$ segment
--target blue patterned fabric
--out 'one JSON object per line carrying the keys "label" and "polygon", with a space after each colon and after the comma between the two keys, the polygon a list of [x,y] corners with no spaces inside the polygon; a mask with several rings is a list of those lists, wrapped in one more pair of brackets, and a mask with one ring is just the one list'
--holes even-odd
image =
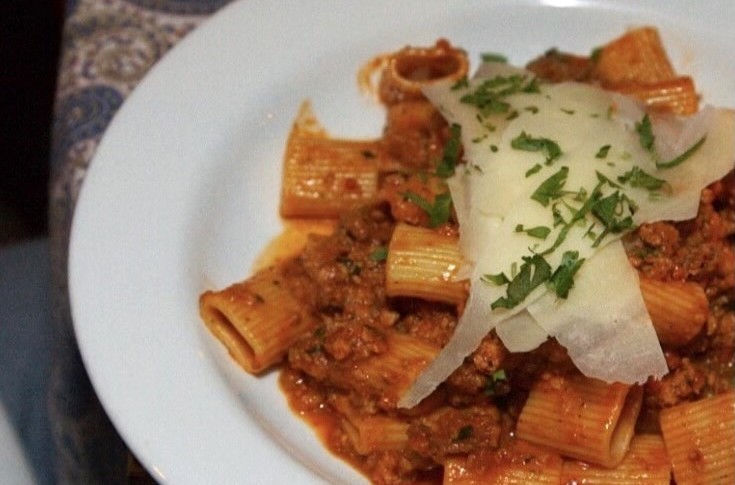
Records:
{"label": "blue patterned fabric", "polygon": [[49,221],[49,238],[52,276],[51,305],[53,332],[51,381],[48,393],[48,408],[56,451],[55,483],[126,483],[127,449],[105,414],[88,379],[74,337],[68,294],[67,269],[70,230],[75,204],[87,170],[100,138],[124,100],[155,63],[182,38],[211,14],[231,0],[67,0],[67,6],[57,87],[52,146]]}

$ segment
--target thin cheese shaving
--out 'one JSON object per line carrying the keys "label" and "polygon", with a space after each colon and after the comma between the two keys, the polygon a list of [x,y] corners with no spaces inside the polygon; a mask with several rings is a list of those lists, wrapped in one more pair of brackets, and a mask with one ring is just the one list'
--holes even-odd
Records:
{"label": "thin cheese shaving", "polygon": [[[433,85],[424,92],[450,123],[460,123],[467,166],[448,181],[460,225],[460,247],[471,268],[471,292],[453,337],[399,402],[399,406],[411,408],[427,396],[455,370],[493,328],[510,351],[530,351],[551,335],[564,345],[575,364],[584,374],[611,382],[643,382],[650,376],[659,377],[667,372],[666,363],[641,296],[635,271],[629,265],[619,238],[643,222],[688,219],[695,216],[702,188],[731,171],[735,157],[735,117],[732,111],[710,108],[691,118],[652,116],[654,149],[642,145],[637,129],[644,111],[636,102],[591,86],[575,83],[538,85],[530,73],[497,63],[484,65],[466,86]],[[563,294],[550,290],[549,275],[570,260],[577,262],[578,273],[562,275]],[[656,164],[693,146],[681,147],[681,140],[705,140],[688,154],[686,161],[668,169]]]}

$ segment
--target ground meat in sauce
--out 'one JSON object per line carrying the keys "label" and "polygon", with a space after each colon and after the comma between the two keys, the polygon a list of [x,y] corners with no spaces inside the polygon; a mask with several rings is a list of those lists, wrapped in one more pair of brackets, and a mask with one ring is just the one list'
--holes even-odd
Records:
{"label": "ground meat in sauce", "polygon": [[444,462],[445,458],[450,455],[470,452],[479,449],[488,449],[497,448],[502,432],[500,412],[493,406],[485,405],[460,408],[444,408],[432,414],[413,421],[408,429],[409,441],[409,448],[420,455],[429,457],[438,463]]}
{"label": "ground meat in sauce", "polygon": [[[408,298],[387,298],[384,291],[385,267],[382,260],[370,256],[388,245],[396,221],[428,227],[427,213],[404,197],[408,190],[430,201],[444,189],[419,171],[408,170],[387,175],[381,182],[380,203],[344,214],[334,235],[313,237],[294,264],[300,268],[299,295],[319,313],[320,325],[290,349],[287,368],[282,379],[295,409],[324,417],[331,423],[324,438],[331,450],[350,460],[376,484],[441,483],[441,464],[449,456],[467,454],[468,462],[497,460],[513,431],[531,385],[543,374],[572,372],[573,366],[564,348],[552,339],[530,353],[510,354],[493,331],[438,390],[413,410],[401,410],[367,377],[358,372],[360,362],[388,351],[386,342],[393,333],[409,335],[440,348],[449,340],[457,323],[458,309],[451,306]],[[663,349],[671,372],[660,380],[646,382],[643,408],[637,428],[641,431],[657,431],[657,413],[661,409],[729,390],[733,384],[732,352],[735,345],[735,175],[731,173],[702,192],[699,214],[691,221],[646,223],[623,240],[631,263],[643,276],[664,281],[696,281],[703,285],[710,303],[710,316],[701,335],[683,347]],[[390,106],[384,139],[387,151],[413,169],[427,168],[441,154],[439,149],[446,139],[446,123],[421,100]],[[353,449],[332,408],[341,399],[364,415],[384,414],[407,424],[408,444],[405,449],[374,452],[362,457]],[[527,67],[543,79],[594,81],[590,60],[551,50]],[[457,226],[451,221],[436,230],[457,234]]]}
{"label": "ground meat in sauce", "polygon": [[[510,436],[531,385],[550,365],[561,373],[574,368],[564,349],[552,340],[527,354],[510,354],[492,332],[438,390],[418,408],[409,412],[396,409],[394,401],[386,401],[377,387],[354,372],[360,360],[385,352],[388,332],[407,333],[439,347],[447,343],[458,320],[456,307],[407,298],[387,299],[384,290],[384,264],[369,257],[378,248],[387,246],[396,219],[391,204],[380,204],[346,214],[333,236],[312,238],[296,264],[302,268],[300,290],[321,315],[319,327],[289,350],[289,364],[295,376],[302,376],[301,390],[296,397],[313,407],[329,409],[330,396],[346,396],[355,408],[369,414],[381,411],[408,423],[409,442],[408,449],[373,453],[363,457],[356,454],[337,425],[332,431],[332,446],[366,472],[374,483],[439,483],[437,464],[449,455],[469,453],[471,457],[493,452]],[[681,223],[661,222],[643,225],[624,241],[632,264],[642,273],[657,279],[702,281],[711,303],[711,314],[704,333],[684,348],[664,349],[671,372],[661,380],[646,383],[644,405],[638,429],[655,431],[658,410],[732,388],[732,350],[735,345],[735,316],[733,312],[733,250],[731,241],[722,238],[733,235],[730,206],[734,178],[730,176],[716,187],[703,191],[701,213],[694,220]],[[505,377],[493,384],[491,376],[501,369]],[[412,183],[402,175],[397,185]]]}

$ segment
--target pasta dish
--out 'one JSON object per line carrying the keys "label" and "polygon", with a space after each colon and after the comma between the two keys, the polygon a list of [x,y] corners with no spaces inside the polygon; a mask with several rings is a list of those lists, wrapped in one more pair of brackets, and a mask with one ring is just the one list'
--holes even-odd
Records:
{"label": "pasta dish", "polygon": [[501,54],[486,53],[473,73],[466,52],[443,39],[428,47],[408,47],[377,57],[358,74],[361,85],[376,94],[387,114],[382,134],[374,140],[334,139],[320,124],[308,101],[298,111],[285,149],[280,212],[288,225],[276,254],[243,281],[200,295],[201,320],[245,370],[255,376],[279,367],[281,385],[293,410],[314,426],[327,447],[378,484],[569,484],[573,483],[728,484],[735,483],[735,391],[732,384],[735,335],[735,111],[701,104],[693,78],[676,72],[654,27],[632,29],[584,56],[551,49],[521,68],[509,65]]}

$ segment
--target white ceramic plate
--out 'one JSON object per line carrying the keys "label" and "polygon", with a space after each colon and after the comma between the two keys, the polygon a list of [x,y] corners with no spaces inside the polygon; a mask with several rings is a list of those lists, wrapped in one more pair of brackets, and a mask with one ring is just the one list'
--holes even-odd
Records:
{"label": "white ceramic plate", "polygon": [[246,276],[257,253],[281,229],[277,214],[281,156],[287,133],[300,102],[308,97],[330,132],[343,136],[373,136],[378,134],[384,117],[376,103],[359,94],[355,76],[360,65],[374,55],[410,44],[431,44],[441,35],[466,48],[474,61],[484,51],[503,52],[518,65],[554,46],[583,54],[633,25],[657,24],[678,70],[693,75],[707,102],[735,107],[735,29],[735,2],[566,0],[506,1],[468,0],[457,2],[416,0],[355,2],[325,1],[245,0],[231,4],[187,38],[151,71],[118,113],[101,143],[84,185],[74,221],[70,259],[71,296],[77,335],[91,378],[108,413],[128,444],[158,480],[173,483],[357,483],[363,478],[324,451],[308,427],[291,414],[277,386],[275,372],[259,380],[243,373],[204,329],[198,317],[197,298],[204,289],[223,287]]}

